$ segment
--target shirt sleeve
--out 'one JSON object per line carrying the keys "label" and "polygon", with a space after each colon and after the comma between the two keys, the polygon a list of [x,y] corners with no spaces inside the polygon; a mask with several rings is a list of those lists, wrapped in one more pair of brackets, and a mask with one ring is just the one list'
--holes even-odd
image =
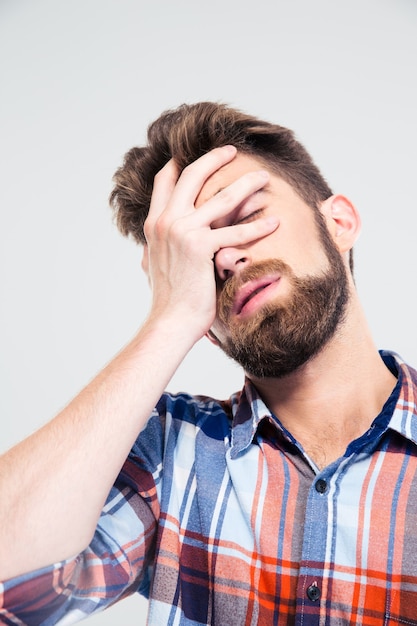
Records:
{"label": "shirt sleeve", "polygon": [[65,624],[74,623],[96,611],[102,610],[124,597],[137,591],[148,597],[155,547],[156,530],[159,513],[159,488],[161,477],[163,438],[163,421],[159,415],[154,415],[132,449],[105,503],[92,541],[86,550],[73,558],[30,573],[0,583],[0,623],[13,625],[46,626],[59,623],[65,616]]}

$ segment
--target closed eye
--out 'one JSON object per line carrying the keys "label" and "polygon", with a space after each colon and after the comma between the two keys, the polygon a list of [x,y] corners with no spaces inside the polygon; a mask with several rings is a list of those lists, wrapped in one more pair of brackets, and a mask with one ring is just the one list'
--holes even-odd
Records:
{"label": "closed eye", "polygon": [[264,210],[264,208],[260,208],[242,217],[235,221],[233,225],[236,225],[248,222],[250,222],[256,219]]}

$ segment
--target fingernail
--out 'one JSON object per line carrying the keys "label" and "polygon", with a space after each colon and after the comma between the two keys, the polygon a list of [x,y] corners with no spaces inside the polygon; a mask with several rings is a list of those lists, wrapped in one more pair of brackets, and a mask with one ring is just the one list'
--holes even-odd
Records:
{"label": "fingernail", "polygon": [[279,224],[279,218],[278,218],[275,216],[269,216],[264,218],[266,224],[270,227],[277,227]]}
{"label": "fingernail", "polygon": [[266,180],[269,179],[270,175],[268,171],[264,170],[259,170],[258,173],[260,176]]}

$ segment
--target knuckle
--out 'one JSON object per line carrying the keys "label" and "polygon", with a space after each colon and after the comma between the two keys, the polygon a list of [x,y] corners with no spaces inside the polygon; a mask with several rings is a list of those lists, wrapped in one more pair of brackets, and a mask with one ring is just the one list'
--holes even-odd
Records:
{"label": "knuckle", "polygon": [[246,244],[253,240],[256,235],[254,237],[253,230],[252,232],[239,226],[237,231],[235,234],[235,245],[237,246]]}
{"label": "knuckle", "polygon": [[262,221],[258,220],[254,220],[256,221],[246,224],[237,225],[235,234],[237,242],[237,245],[247,243],[265,235],[268,233],[268,229],[266,229]]}
{"label": "knuckle", "polygon": [[187,233],[187,234],[184,238],[183,242],[183,246],[185,253],[188,258],[196,259],[202,256],[204,251],[201,240],[197,237],[191,233]]}
{"label": "knuckle", "polygon": [[224,204],[228,206],[231,205],[235,204],[236,200],[235,195],[231,187],[225,187],[225,188],[218,192],[215,197]]}
{"label": "knuckle", "polygon": [[169,236],[173,238],[176,241],[183,240],[187,240],[188,236],[189,236],[189,232],[184,230],[184,229],[181,218],[173,222],[170,227],[169,232]]}
{"label": "knuckle", "polygon": [[162,215],[157,219],[154,225],[154,229],[155,236],[159,239],[165,237],[169,228],[168,220]]}
{"label": "knuckle", "polygon": [[195,176],[195,170],[196,170],[198,166],[198,162],[197,161],[190,164],[183,169],[180,176],[182,180],[186,180],[193,179]]}
{"label": "knuckle", "polygon": [[176,220],[172,222],[169,227],[169,234],[170,238],[171,236],[177,238],[181,233],[181,229],[178,223],[178,220]]}
{"label": "knuckle", "polygon": [[190,254],[201,254],[203,247],[203,242],[201,237],[198,232],[195,230],[184,229],[181,220],[177,220],[172,226],[170,232],[170,236],[173,242],[174,242],[183,250]]}
{"label": "knuckle", "polygon": [[165,236],[167,229],[167,225],[166,220],[161,216],[157,217],[159,218],[153,220],[149,218],[145,219],[144,228],[143,227],[145,237],[147,241],[154,239],[160,239]]}

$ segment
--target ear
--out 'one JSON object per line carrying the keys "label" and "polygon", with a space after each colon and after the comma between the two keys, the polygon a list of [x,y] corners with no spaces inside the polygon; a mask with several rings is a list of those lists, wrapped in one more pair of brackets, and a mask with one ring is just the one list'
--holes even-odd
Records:
{"label": "ear", "polygon": [[353,246],[359,235],[361,230],[361,219],[359,213],[356,208],[349,199],[342,195],[338,194],[332,196],[322,203],[321,210],[325,218],[330,232],[334,241],[341,253],[349,251]]}
{"label": "ear", "polygon": [[216,346],[220,346],[220,342],[212,330],[208,330],[206,334],[205,335],[211,343],[212,343]]}

